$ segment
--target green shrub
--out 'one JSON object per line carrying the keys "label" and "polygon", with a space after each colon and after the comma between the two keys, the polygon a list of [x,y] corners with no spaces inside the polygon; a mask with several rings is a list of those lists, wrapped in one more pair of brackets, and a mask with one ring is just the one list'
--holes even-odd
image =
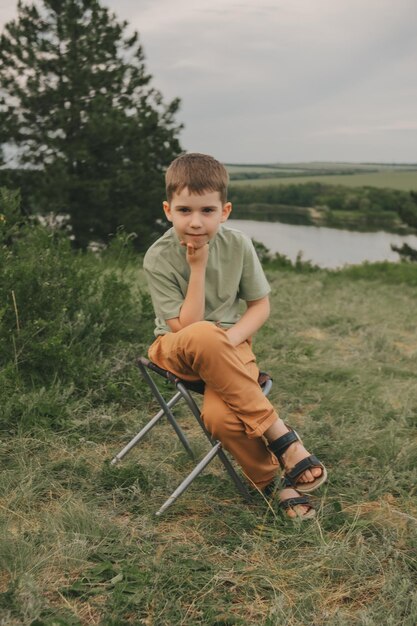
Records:
{"label": "green shrub", "polygon": [[315,265],[310,260],[304,261],[302,258],[302,252],[299,252],[296,258],[295,262],[293,262],[285,255],[278,253],[273,254],[268,247],[267,247],[262,243],[252,238],[252,242],[256,251],[258,257],[262,264],[266,270],[283,270],[294,271],[300,273],[307,273],[320,271],[320,267]]}
{"label": "green shrub", "polygon": [[[74,251],[66,233],[46,227],[33,220],[23,218],[19,210],[19,198],[17,193],[2,189],[0,195],[0,382],[3,396],[3,426],[19,423],[19,416],[26,415],[25,421],[57,423],[66,413],[58,398],[65,398],[65,402],[88,394],[90,401],[113,399],[122,385],[130,378],[129,369],[133,360],[132,347],[151,336],[149,312],[141,319],[141,307],[147,304],[145,295],[132,290],[131,284],[123,278],[122,266],[127,265],[129,238],[120,234],[107,256],[112,258],[112,265],[93,252]],[[29,415],[22,404],[23,398],[26,406],[35,403]],[[115,256],[122,260],[118,265]]]}

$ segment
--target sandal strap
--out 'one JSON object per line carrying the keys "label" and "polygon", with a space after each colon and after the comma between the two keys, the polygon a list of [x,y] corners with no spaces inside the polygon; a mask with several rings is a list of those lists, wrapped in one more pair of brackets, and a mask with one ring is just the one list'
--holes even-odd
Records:
{"label": "sandal strap", "polygon": [[263,490],[263,495],[268,498],[271,497],[277,488],[280,482],[275,479],[274,480],[267,484],[265,488]]}
{"label": "sandal strap", "polygon": [[297,483],[297,478],[303,473],[307,470],[313,468],[318,467],[323,468],[323,465],[315,455],[310,455],[296,464],[292,469],[284,473],[282,481],[284,486],[289,487],[295,487]]}
{"label": "sandal strap", "polygon": [[295,506],[304,504],[312,508],[312,504],[310,498],[307,496],[296,496],[298,497],[294,497],[288,498],[279,502],[279,507],[285,510],[292,508]]}
{"label": "sandal strap", "polygon": [[281,466],[284,470],[284,467],[281,458],[282,454],[288,449],[288,447],[297,441],[299,441],[299,437],[297,433],[292,429],[289,432],[268,444],[268,447],[278,459]]}

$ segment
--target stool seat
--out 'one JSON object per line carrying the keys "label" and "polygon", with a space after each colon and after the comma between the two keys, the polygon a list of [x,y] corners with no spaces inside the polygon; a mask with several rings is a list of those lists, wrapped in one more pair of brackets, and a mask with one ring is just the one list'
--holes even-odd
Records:
{"label": "stool seat", "polygon": [[[205,384],[203,380],[187,381],[178,377],[170,371],[161,368],[145,357],[139,357],[137,363],[141,374],[161,408],[150,420],[111,461],[113,465],[119,463],[130,450],[139,443],[142,438],[156,425],[164,415],[173,428],[190,457],[194,459],[194,454],[186,436],[177,421],[172,411],[174,407],[180,400],[184,400],[190,409],[211,445],[210,450],[170,496],[155,514],[160,515],[189,487],[192,482],[217,455],[233,481],[237,489],[246,500],[250,500],[251,496],[249,490],[236,471],[223,449],[220,441],[214,439],[206,428],[202,419],[200,410],[190,392],[200,394],[204,394]],[[176,388],[176,392],[167,402],[164,398],[155,383],[150,373],[155,374],[165,379]],[[259,372],[258,382],[265,396],[269,393],[272,386],[272,377],[265,372]]]}

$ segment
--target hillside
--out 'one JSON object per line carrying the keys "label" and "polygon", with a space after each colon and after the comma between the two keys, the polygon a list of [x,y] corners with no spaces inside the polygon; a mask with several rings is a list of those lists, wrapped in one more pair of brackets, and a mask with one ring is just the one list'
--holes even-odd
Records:
{"label": "hillside", "polygon": [[314,181],[334,185],[339,185],[351,187],[374,186],[372,187],[397,189],[402,191],[417,190],[417,163],[411,164],[375,164],[353,163],[315,162],[311,163],[271,164],[256,165],[234,164],[226,165],[230,175],[232,186],[245,184],[258,185],[276,185],[299,184]]}
{"label": "hillside", "polygon": [[[330,481],[315,499],[319,517],[311,523],[291,524],[258,495],[249,506],[242,501],[219,464],[214,463],[160,520],[153,514],[192,466],[168,424],[161,424],[115,469],[108,462],[147,420],[154,407],[134,365],[136,356],[144,354],[152,336],[152,314],[139,260],[122,237],[103,255],[74,254],[67,244],[40,227],[17,231],[9,220],[15,243],[1,246],[0,283],[2,302],[0,393],[2,413],[0,512],[0,614],[2,622],[11,626],[94,625],[276,626],[413,625],[417,622],[416,566],[417,524],[416,494],[417,336],[416,264],[371,265],[338,272],[314,271],[307,267],[266,268],[272,288],[272,316],[254,339],[260,365],[274,376],[271,398],[285,420],[297,428],[307,444],[327,465]],[[181,409],[178,415],[198,456],[207,447],[191,416]]]}

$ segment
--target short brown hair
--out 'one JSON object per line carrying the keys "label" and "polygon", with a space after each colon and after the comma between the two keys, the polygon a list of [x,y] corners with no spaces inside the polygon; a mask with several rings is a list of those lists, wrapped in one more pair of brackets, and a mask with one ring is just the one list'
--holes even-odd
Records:
{"label": "short brown hair", "polygon": [[178,157],[171,163],[166,172],[166,193],[168,202],[171,201],[174,193],[180,193],[186,186],[190,193],[195,193],[200,195],[208,191],[218,191],[223,205],[227,200],[227,188],[229,180],[228,172],[222,164],[212,157],[208,155],[197,153],[187,153]]}

